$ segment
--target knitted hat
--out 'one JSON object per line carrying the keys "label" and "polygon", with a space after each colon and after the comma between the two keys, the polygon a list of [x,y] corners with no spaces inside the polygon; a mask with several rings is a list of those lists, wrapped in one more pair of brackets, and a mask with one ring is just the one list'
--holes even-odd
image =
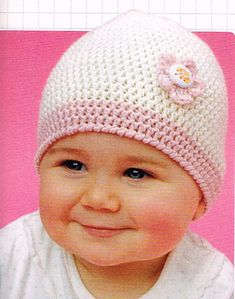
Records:
{"label": "knitted hat", "polygon": [[110,133],[136,139],[157,148],[179,163],[195,180],[202,190],[207,207],[211,205],[219,191],[224,173],[224,142],[226,130],[227,108],[227,97],[223,73],[215,57],[209,47],[195,35],[172,21],[165,18],[134,11],[130,11],[115,18],[111,21],[85,34],[66,51],[52,71],[49,77],[43,93],[40,109],[38,133],[39,141],[39,147],[35,160],[38,168],[43,155],[52,143],[63,137],[77,133],[90,131]]}

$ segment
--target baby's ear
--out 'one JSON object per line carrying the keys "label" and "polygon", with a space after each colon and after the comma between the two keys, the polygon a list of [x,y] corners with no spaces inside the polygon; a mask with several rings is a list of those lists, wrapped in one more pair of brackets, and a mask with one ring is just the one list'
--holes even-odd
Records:
{"label": "baby's ear", "polygon": [[206,204],[203,198],[202,198],[199,202],[196,210],[192,220],[194,221],[198,219],[204,214],[205,210]]}

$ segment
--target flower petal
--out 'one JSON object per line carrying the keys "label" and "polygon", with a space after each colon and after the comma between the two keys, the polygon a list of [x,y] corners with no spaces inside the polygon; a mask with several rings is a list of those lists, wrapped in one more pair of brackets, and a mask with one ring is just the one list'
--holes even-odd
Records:
{"label": "flower petal", "polygon": [[170,97],[175,103],[183,105],[191,103],[193,99],[192,95],[189,92],[189,91],[183,88],[178,88],[176,89],[171,91],[170,93]]}
{"label": "flower petal", "polygon": [[194,61],[195,60],[189,59],[183,59],[185,60],[181,60],[181,63],[185,66],[192,72],[192,73],[194,77],[197,73],[197,67]]}
{"label": "flower petal", "polygon": [[191,94],[192,94],[193,97],[195,97],[203,94],[204,88],[205,90],[205,85],[203,81],[198,79],[194,79],[193,84],[189,89]]}
{"label": "flower petal", "polygon": [[164,74],[160,74],[159,77],[159,84],[163,89],[168,91],[172,88],[173,84],[172,81],[168,75]]}
{"label": "flower petal", "polygon": [[173,64],[176,62],[176,57],[172,54],[162,54],[159,58],[159,67],[162,68],[168,68]]}

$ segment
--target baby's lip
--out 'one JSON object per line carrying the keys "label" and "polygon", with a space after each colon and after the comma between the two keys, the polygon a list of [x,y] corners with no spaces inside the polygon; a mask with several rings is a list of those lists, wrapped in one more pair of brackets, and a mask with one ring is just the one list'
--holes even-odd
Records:
{"label": "baby's lip", "polygon": [[91,228],[99,230],[119,230],[128,229],[125,227],[115,226],[109,227],[111,226],[104,226],[89,224],[85,224],[79,223],[83,226],[89,228]]}
{"label": "baby's lip", "polygon": [[125,228],[105,226],[100,226],[94,225],[90,226],[80,224],[83,230],[89,235],[96,238],[111,238],[122,233],[128,229]]}
{"label": "baby's lip", "polygon": [[[91,228],[99,230],[120,230],[132,228],[130,226],[122,224],[123,223],[117,223],[119,222],[114,223],[111,221],[105,221],[105,219],[101,222],[100,220],[100,223],[92,223],[90,220],[88,223],[88,220],[78,219],[81,217],[77,217],[78,216],[74,217],[70,217],[70,221],[75,222],[76,222],[81,225],[88,228]],[[111,220],[110,218],[109,220]]]}

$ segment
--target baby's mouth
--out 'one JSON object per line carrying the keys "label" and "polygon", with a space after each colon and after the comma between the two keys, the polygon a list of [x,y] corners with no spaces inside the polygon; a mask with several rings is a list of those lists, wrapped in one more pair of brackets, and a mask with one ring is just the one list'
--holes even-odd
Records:
{"label": "baby's mouth", "polygon": [[102,227],[90,226],[80,224],[85,232],[90,235],[94,237],[103,238],[110,238],[121,233],[127,229],[125,228],[120,228],[106,227]]}

